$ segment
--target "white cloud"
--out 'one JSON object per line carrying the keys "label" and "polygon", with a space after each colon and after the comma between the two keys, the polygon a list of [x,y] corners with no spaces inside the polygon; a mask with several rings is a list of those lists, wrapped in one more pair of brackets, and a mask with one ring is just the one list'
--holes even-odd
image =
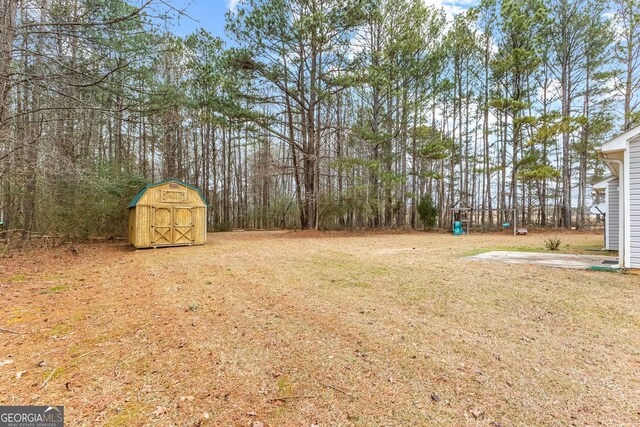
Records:
{"label": "white cloud", "polygon": [[[559,79],[552,78],[547,81],[546,94],[547,101],[557,101],[560,97],[562,89]],[[542,84],[538,89],[538,96],[541,100],[544,96],[544,88]]]}
{"label": "white cloud", "polygon": [[603,17],[610,20],[614,34],[616,44],[624,41],[624,36],[626,29],[625,23],[613,12],[603,13]]}
{"label": "white cloud", "polygon": [[424,0],[425,4],[429,6],[433,6],[438,9],[443,8],[447,16],[448,20],[452,20],[454,16],[465,11],[470,7],[477,5],[480,2],[477,0]]}
{"label": "white cloud", "polygon": [[227,5],[227,9],[233,11],[235,11],[237,7],[241,0],[228,0]]}

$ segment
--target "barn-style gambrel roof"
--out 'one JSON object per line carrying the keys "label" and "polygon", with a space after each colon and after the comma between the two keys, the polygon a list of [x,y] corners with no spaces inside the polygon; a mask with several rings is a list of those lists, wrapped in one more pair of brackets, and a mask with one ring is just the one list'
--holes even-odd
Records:
{"label": "barn-style gambrel roof", "polygon": [[157,183],[148,184],[139,191],[131,202],[128,206],[128,208],[132,208],[136,206],[139,201],[148,189],[162,185],[170,183],[176,183],[183,186],[187,187],[197,192],[205,206],[208,207],[208,204],[203,196],[201,192],[198,188],[176,179],[165,180]]}

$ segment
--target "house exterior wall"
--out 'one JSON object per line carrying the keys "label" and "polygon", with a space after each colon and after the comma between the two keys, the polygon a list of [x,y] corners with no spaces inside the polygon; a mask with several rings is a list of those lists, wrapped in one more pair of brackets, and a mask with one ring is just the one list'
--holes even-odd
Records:
{"label": "house exterior wall", "polygon": [[607,206],[608,208],[606,221],[607,245],[607,249],[614,250],[619,250],[620,210],[619,179],[615,179],[611,179],[607,184]]}
{"label": "house exterior wall", "polygon": [[630,263],[628,267],[633,268],[640,268],[640,140],[636,140],[629,143],[628,154],[628,192],[629,198],[628,202],[629,206],[628,210],[629,216],[628,222],[629,230],[626,232],[629,240],[629,257]]}

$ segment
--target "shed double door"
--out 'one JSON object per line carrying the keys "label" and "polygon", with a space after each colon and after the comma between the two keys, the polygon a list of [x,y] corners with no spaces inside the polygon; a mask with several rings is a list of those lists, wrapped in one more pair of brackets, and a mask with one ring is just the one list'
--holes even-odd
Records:
{"label": "shed double door", "polygon": [[193,222],[194,214],[194,208],[174,206],[166,207],[152,207],[151,246],[159,245],[194,244],[194,226]]}

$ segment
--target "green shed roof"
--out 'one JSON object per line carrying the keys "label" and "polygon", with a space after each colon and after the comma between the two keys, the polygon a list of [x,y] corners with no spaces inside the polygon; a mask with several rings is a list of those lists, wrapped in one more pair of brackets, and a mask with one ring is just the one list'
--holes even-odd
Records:
{"label": "green shed roof", "polygon": [[208,207],[208,204],[199,189],[184,182],[176,179],[165,180],[157,183],[148,184],[139,191],[133,199],[127,208],[132,208],[136,206],[140,199],[145,193],[148,189],[154,187],[168,183],[174,182],[187,187],[196,191],[205,205]]}

